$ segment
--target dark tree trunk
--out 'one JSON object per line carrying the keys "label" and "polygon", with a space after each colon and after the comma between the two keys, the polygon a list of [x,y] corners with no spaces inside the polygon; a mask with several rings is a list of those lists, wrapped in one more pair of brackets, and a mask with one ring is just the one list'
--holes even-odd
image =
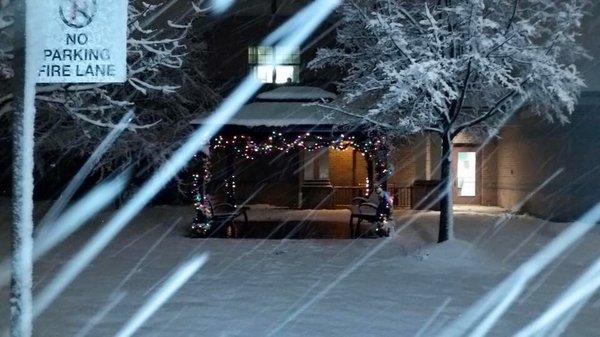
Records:
{"label": "dark tree trunk", "polygon": [[454,236],[453,200],[452,158],[452,142],[450,134],[442,135],[441,171],[441,178],[439,190],[441,194],[440,203],[440,210],[439,229],[438,242],[440,243],[452,239]]}

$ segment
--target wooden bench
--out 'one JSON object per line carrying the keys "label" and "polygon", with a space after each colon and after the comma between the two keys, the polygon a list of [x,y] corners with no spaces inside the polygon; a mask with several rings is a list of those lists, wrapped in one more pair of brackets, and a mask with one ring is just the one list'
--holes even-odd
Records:
{"label": "wooden bench", "polygon": [[[353,239],[359,236],[360,225],[362,221],[366,221],[370,223],[374,223],[378,221],[377,206],[378,201],[378,197],[376,193],[372,193],[369,198],[357,197],[352,200],[352,204],[349,208],[351,212],[350,221],[349,220],[350,237]],[[357,220],[355,225],[354,221],[355,218]]]}
{"label": "wooden bench", "polygon": [[[196,219],[190,230],[190,235],[193,237],[210,237],[212,236],[237,237],[237,229],[233,221],[241,217],[243,217],[244,225],[248,225],[248,218],[247,213],[248,207],[237,207],[231,204],[225,202],[214,205],[209,201],[209,206],[211,215],[210,219],[212,224],[209,228],[199,228],[195,225]],[[195,218],[198,219],[198,214]]]}
{"label": "wooden bench", "polygon": [[248,218],[247,213],[248,207],[237,207],[229,203],[222,202],[224,203],[219,203],[213,206],[211,204],[212,219],[218,227],[215,231],[219,229],[226,224],[231,223],[231,233],[228,233],[227,237],[236,237],[237,233],[236,226],[233,225],[233,221],[241,217],[243,218],[244,225],[248,225]]}

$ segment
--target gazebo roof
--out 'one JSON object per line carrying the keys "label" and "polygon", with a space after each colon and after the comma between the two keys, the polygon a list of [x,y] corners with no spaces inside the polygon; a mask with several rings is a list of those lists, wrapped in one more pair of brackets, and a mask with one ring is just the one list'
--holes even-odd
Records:
{"label": "gazebo roof", "polygon": [[[332,110],[317,106],[299,102],[255,102],[243,106],[235,116],[225,123],[227,125],[233,125],[251,127],[263,126],[268,127],[284,127],[298,125],[333,125],[340,124],[339,118],[331,118]],[[207,117],[202,117],[192,121],[191,124],[203,124]]]}
{"label": "gazebo roof", "polygon": [[[225,125],[252,127],[269,127],[320,126],[330,127],[343,124],[348,121],[349,117],[333,110],[309,103],[323,101],[332,101],[337,95],[317,87],[297,86],[286,86],[262,93],[257,96],[257,101],[244,105]],[[209,116],[205,115],[192,121],[191,124],[204,124]]]}
{"label": "gazebo roof", "polygon": [[335,94],[317,87],[305,86],[283,86],[270,91],[264,92],[258,95],[256,99],[263,101],[321,101],[319,100],[331,101],[337,97]]}

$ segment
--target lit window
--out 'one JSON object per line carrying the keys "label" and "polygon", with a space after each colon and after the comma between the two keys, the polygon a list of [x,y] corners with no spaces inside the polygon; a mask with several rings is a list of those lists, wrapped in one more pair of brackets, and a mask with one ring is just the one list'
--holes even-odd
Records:
{"label": "lit window", "polygon": [[459,190],[459,196],[476,196],[476,152],[458,152],[457,175],[457,186]]}
{"label": "lit window", "polygon": [[304,180],[329,180],[329,161],[328,148],[315,151],[304,151]]}
{"label": "lit window", "polygon": [[288,57],[275,66],[272,64],[275,62],[277,51],[274,47],[259,46],[257,47],[249,47],[248,52],[248,62],[257,79],[263,83],[275,83],[279,84],[290,83],[299,83],[300,58],[300,54],[298,50],[295,51]]}

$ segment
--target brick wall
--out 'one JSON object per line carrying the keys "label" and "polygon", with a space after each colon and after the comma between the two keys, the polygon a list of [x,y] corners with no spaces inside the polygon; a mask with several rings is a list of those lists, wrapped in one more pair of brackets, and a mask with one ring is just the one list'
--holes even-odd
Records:
{"label": "brick wall", "polygon": [[333,186],[351,186],[355,183],[353,182],[354,178],[353,165],[354,148],[348,148],[344,150],[329,149],[329,170],[330,180]]}
{"label": "brick wall", "polygon": [[497,154],[497,147],[496,140],[494,140],[482,148],[481,152],[482,164],[481,168],[482,172],[481,177],[481,188],[482,198],[481,205],[494,206],[498,204],[497,195],[498,163]]}
{"label": "brick wall", "polygon": [[[600,93],[584,93],[576,112],[572,115],[570,123],[565,125],[552,124],[534,117],[525,117],[517,118],[501,131],[497,152],[498,162],[498,204],[504,207],[511,208],[523,201],[536,188],[541,189],[524,203],[523,210],[528,213],[556,220],[572,220],[576,218],[600,200],[600,126]],[[563,172],[554,179],[543,186],[544,182],[562,168]]]}
{"label": "brick wall", "polygon": [[[367,166],[365,158],[361,153],[350,148],[341,151],[337,150],[329,150],[330,178],[332,185],[337,186],[343,186],[364,185],[367,177]],[[415,179],[416,173],[416,164],[417,154],[413,144],[409,143],[394,150],[390,155],[388,159],[395,172],[388,182],[401,186],[410,186]]]}
{"label": "brick wall", "polygon": [[361,152],[357,151],[356,151],[354,155],[355,159],[355,172],[356,184],[359,185],[365,185],[366,183],[366,179],[368,175],[367,167],[367,163],[365,158]]}
{"label": "brick wall", "polygon": [[394,172],[393,176],[390,178],[389,182],[398,186],[411,186],[418,174],[417,167],[417,161],[422,153],[418,149],[418,143],[415,141],[411,141],[393,150],[388,159],[393,168]]}

